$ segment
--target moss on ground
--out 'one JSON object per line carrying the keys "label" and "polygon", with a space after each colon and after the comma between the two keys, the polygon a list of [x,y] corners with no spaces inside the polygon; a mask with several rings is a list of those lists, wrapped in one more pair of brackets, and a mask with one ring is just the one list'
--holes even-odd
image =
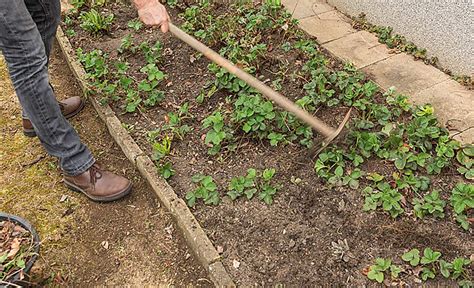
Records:
{"label": "moss on ground", "polygon": [[65,245],[67,241],[63,232],[70,229],[74,223],[72,218],[66,215],[68,210],[77,200],[70,198],[66,201],[60,202],[61,197],[66,193],[66,189],[61,182],[61,176],[57,168],[56,160],[48,156],[36,138],[31,139],[23,136],[21,128],[21,111],[11,84],[4,61],[0,57],[0,211],[21,216],[30,221],[39,233],[42,241],[42,253],[45,257],[52,248]]}

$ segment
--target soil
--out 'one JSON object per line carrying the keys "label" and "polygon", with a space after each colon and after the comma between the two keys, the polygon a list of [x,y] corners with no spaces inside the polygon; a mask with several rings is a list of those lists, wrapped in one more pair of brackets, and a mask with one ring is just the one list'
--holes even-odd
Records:
{"label": "soil", "polygon": [[[169,34],[163,35],[155,29],[146,29],[134,34],[135,43],[161,41],[165,50],[160,68],[169,76],[159,88],[167,93],[165,100],[156,107],[143,110],[139,113],[125,114],[121,100],[110,104],[122,122],[131,127],[130,132],[142,149],[151,153],[151,146],[146,137],[147,132],[158,128],[165,123],[164,116],[186,102],[190,103],[190,112],[195,117],[185,122],[194,128],[182,141],[173,141],[172,153],[169,159],[177,173],[168,181],[179,196],[184,198],[186,193],[196,188],[191,180],[192,176],[199,173],[212,176],[220,188],[222,197],[231,178],[245,174],[248,168],[262,169],[272,167],[277,169],[276,181],[284,186],[276,196],[272,205],[267,205],[257,199],[230,201],[226,196],[218,206],[197,205],[192,211],[215,246],[223,248],[222,257],[224,265],[239,286],[288,284],[299,286],[328,285],[344,285],[359,286],[371,283],[362,272],[378,257],[397,259],[397,264],[401,264],[400,256],[409,249],[430,247],[441,252],[449,259],[461,256],[469,257],[473,250],[472,233],[462,231],[450,215],[442,220],[416,220],[414,216],[406,216],[395,220],[383,213],[367,213],[362,211],[363,199],[360,191],[340,187],[330,188],[314,173],[314,162],[308,149],[295,145],[272,147],[266,142],[250,139],[238,131],[240,141],[236,153],[226,153],[221,157],[209,156],[202,139],[201,121],[219,106],[225,111],[228,105],[225,101],[226,93],[219,92],[199,106],[194,100],[208,81],[214,81],[207,69],[209,61],[203,58],[191,61],[196,54],[193,50]],[[126,6],[113,6],[108,9],[114,12],[116,21],[108,35],[92,36],[75,25],[76,36],[70,39],[75,48],[81,47],[86,51],[101,48],[112,62],[119,57],[116,50],[120,44],[120,39],[133,31],[127,28],[126,23],[136,17],[136,12]],[[320,109],[317,114],[330,125],[338,126],[348,108]],[[303,79],[290,80],[287,76],[282,84],[284,94],[295,100],[302,92]],[[433,187],[449,192],[459,178],[448,171],[433,181]],[[382,161],[373,161],[365,164],[364,170],[386,174],[392,173]],[[346,253],[345,261],[336,253],[331,243],[346,240],[350,249]],[[262,79],[273,78],[272,74],[279,71],[270,61],[262,64]],[[145,63],[142,57],[127,56],[131,71],[138,71]],[[178,10],[170,9],[171,18],[179,23]],[[403,281],[413,284],[415,276],[406,274]],[[298,55],[293,55],[291,69],[298,65]],[[144,76],[137,73],[136,78],[139,82]],[[299,177],[302,181],[297,184],[292,179]],[[446,284],[439,276],[436,281],[441,284]],[[332,66],[340,65],[337,60],[333,60]]]}
{"label": "soil", "polygon": [[[100,204],[92,202],[82,195],[68,190],[63,187],[56,160],[46,155],[37,139],[29,139],[21,135],[18,104],[9,84],[1,83],[3,87],[12,92],[2,96],[2,117],[2,161],[2,171],[6,171],[1,178],[2,188],[0,192],[0,210],[9,213],[19,215],[29,220],[38,231],[42,241],[40,258],[34,266],[32,284],[43,285],[87,286],[92,285],[132,285],[141,286],[148,283],[183,286],[212,286],[206,272],[195,259],[168,212],[162,208],[153,191],[128,160],[109,134],[106,127],[88,102],[84,110],[71,121],[84,142],[93,152],[99,162],[106,168],[129,177],[134,185],[131,195],[122,200],[106,204]],[[64,60],[59,47],[55,44],[50,62],[50,73],[51,81],[58,98],[83,96],[79,86]],[[35,192],[22,197],[30,187],[35,187]],[[21,143],[14,151],[9,145]],[[15,142],[8,142],[11,137]]]}

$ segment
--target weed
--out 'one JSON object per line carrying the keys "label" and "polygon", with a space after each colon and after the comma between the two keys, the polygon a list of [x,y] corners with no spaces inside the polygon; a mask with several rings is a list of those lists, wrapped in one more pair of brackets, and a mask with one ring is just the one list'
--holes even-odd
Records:
{"label": "weed", "polygon": [[76,33],[74,29],[68,29],[64,31],[66,32],[65,33],[67,37],[71,38],[77,35],[76,34]]}
{"label": "weed", "polygon": [[128,51],[134,54],[136,53],[136,49],[137,49],[133,42],[132,34],[128,34],[128,35],[121,39],[121,43],[117,50],[120,54],[124,53]]}
{"label": "weed", "polygon": [[143,23],[138,19],[134,19],[129,21],[128,20],[127,27],[128,27],[136,31],[140,30],[143,26]]}
{"label": "weed", "polygon": [[160,160],[169,154],[170,154],[171,150],[171,146],[172,138],[171,139],[168,135],[164,136],[162,140],[157,142],[152,143],[153,154],[152,159],[156,161]]}
{"label": "weed", "polygon": [[81,21],[80,27],[89,32],[94,33],[107,32],[112,24],[114,17],[113,13],[107,16],[103,15],[96,10],[92,9],[87,12],[82,12],[79,17]]}

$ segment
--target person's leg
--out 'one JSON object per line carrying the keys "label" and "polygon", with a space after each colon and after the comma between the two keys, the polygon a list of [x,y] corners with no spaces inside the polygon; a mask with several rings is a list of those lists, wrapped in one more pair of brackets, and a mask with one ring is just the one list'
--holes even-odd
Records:
{"label": "person's leg", "polygon": [[48,74],[46,50],[39,31],[23,1],[1,1],[0,3],[0,49],[5,57],[16,93],[22,107],[32,124],[43,145],[49,154],[59,158],[61,168],[65,173],[64,182],[69,188],[83,193],[92,200],[104,202],[120,199],[131,192],[132,186],[131,182],[126,178],[101,169],[96,163],[88,148],[80,140],[77,134],[62,114],[51,87],[48,81]]}
{"label": "person's leg", "polygon": [[35,23],[40,34],[45,48],[47,59],[49,59],[55,34],[60,21],[61,13],[61,7],[60,0],[24,0],[26,7]]}
{"label": "person's leg", "polygon": [[[51,51],[53,42],[60,19],[61,11],[60,4],[60,0],[24,0],[26,7],[34,22],[41,36],[42,41],[44,45],[47,58],[47,62],[49,62],[49,58]],[[81,98],[76,96],[76,97],[67,98],[59,102],[62,114],[68,119],[74,116],[80,112],[84,106],[84,103]],[[36,133],[32,124],[27,117],[25,112],[22,112],[23,122],[23,131],[26,136],[31,137],[35,137]]]}
{"label": "person's leg", "polygon": [[9,70],[18,98],[25,113],[31,121],[36,132],[48,153],[59,158],[61,167],[66,174],[73,176],[83,173],[93,165],[95,160],[86,146],[82,143],[74,130],[63,116],[48,81],[47,54],[40,33],[27,8],[23,1],[0,1],[0,47],[8,65]]}

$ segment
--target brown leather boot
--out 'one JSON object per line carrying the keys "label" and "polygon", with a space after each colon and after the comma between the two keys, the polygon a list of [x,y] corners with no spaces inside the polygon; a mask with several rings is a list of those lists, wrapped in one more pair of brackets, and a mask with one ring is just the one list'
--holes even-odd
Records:
{"label": "brown leather boot", "polygon": [[130,181],[124,177],[111,173],[111,172],[102,170],[98,164],[94,164],[88,171],[76,176],[64,176],[64,183],[71,190],[84,193],[87,197],[94,201],[101,202],[108,202],[120,199],[130,193],[132,189],[132,185]]}
{"label": "brown leather boot", "polygon": [[[60,107],[61,111],[65,118],[70,118],[78,114],[84,107],[84,103],[80,97],[76,96],[75,97],[71,97],[64,100],[58,102],[58,103]],[[30,137],[35,137],[36,133],[30,120],[28,119],[23,119],[23,132],[25,136]]]}

